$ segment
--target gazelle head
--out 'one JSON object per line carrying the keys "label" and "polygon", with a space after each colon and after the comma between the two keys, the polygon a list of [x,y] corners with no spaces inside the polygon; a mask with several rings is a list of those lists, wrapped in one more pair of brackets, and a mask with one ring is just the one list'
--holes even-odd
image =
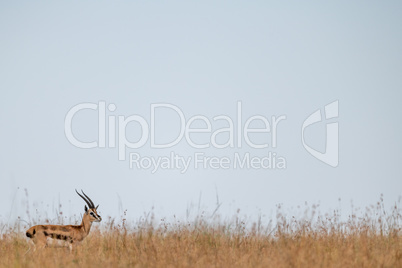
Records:
{"label": "gazelle head", "polygon": [[81,190],[81,191],[84,196],[82,196],[76,189],[76,193],[85,201],[88,206],[88,208],[85,204],[85,214],[88,215],[91,222],[99,222],[102,220],[101,216],[97,213],[97,209],[99,206],[99,205],[95,207],[94,204],[90,198]]}

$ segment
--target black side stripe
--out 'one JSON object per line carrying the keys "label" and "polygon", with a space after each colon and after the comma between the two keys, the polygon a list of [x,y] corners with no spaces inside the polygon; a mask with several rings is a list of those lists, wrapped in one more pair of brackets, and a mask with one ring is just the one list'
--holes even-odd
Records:
{"label": "black side stripe", "polygon": [[53,239],[63,240],[68,241],[66,240],[70,241],[73,241],[72,237],[60,234],[52,233],[51,234],[45,231],[43,232],[45,236],[49,236]]}

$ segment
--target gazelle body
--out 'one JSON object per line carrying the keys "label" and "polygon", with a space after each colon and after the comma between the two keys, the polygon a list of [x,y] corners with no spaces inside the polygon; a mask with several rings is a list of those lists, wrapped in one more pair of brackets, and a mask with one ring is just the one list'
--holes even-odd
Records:
{"label": "gazelle body", "polygon": [[76,191],[79,196],[82,197],[87,204],[89,208],[85,207],[85,212],[82,221],[80,225],[37,225],[30,228],[26,231],[26,236],[32,239],[32,241],[35,245],[35,247],[43,248],[48,245],[48,238],[66,241],[69,245],[70,250],[72,250],[73,246],[77,243],[82,241],[89,233],[93,222],[99,222],[102,220],[100,215],[98,215],[97,211],[98,205],[96,208],[90,198],[83,192],[84,196],[83,196]]}

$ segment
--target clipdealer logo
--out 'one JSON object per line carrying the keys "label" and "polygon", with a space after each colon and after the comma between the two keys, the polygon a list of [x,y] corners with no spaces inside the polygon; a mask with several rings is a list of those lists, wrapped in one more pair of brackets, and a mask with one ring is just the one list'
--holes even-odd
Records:
{"label": "clipdealer logo", "polygon": [[[268,117],[260,115],[254,115],[247,118],[243,117],[242,104],[239,100],[237,104],[236,115],[233,119],[228,115],[220,114],[212,118],[202,115],[195,115],[191,117],[186,117],[184,112],[178,106],[168,103],[156,103],[150,104],[150,116],[148,120],[143,116],[136,114],[127,116],[115,114],[117,107],[114,103],[107,104],[104,100],[97,103],[81,103],[74,106],[67,112],[64,123],[65,135],[68,141],[77,148],[87,149],[96,148],[117,148],[118,154],[118,160],[123,161],[128,157],[130,168],[143,169],[150,169],[152,173],[162,169],[178,169],[184,174],[192,164],[194,168],[226,169],[235,168],[241,169],[245,168],[252,169],[286,169],[286,159],[275,152],[269,151],[263,156],[253,155],[249,152],[244,153],[234,152],[232,156],[223,156],[206,155],[205,150],[209,148],[222,149],[240,149],[246,146],[251,149],[277,148],[277,131],[280,123],[286,119],[285,115]],[[97,114],[98,127],[97,140],[83,141],[76,137],[73,132],[74,117],[84,110],[90,110]],[[157,116],[158,112],[162,113],[167,111],[175,116],[180,122],[177,136],[168,142],[156,143],[156,126],[160,121]],[[145,145],[152,149],[171,149],[170,153],[164,156],[142,156],[139,152]],[[189,147],[194,149],[194,155],[180,155],[174,152],[174,147],[184,141]],[[129,125],[137,130],[140,134],[138,140],[133,141],[133,137],[127,137],[126,130]],[[209,135],[209,142],[199,143],[195,142],[197,135]],[[254,135],[262,135],[264,142],[257,143],[252,137]],[[258,124],[263,127],[255,128],[251,124]],[[205,127],[196,127],[197,123],[202,123]],[[226,127],[217,127],[218,123]],[[228,137],[222,142],[223,136]]]}
{"label": "clipdealer logo", "polygon": [[[81,103],[74,106],[67,112],[64,123],[65,135],[68,141],[75,147],[84,149],[99,148],[117,148],[118,160],[124,161],[128,160],[130,169],[142,169],[149,170],[154,173],[160,170],[176,169],[185,174],[191,166],[196,169],[286,169],[287,165],[285,157],[278,154],[275,150],[278,145],[278,129],[281,123],[287,119],[286,115],[268,117],[261,115],[253,115],[246,118],[243,115],[242,101],[237,102],[236,113],[234,117],[222,114],[209,118],[203,115],[195,115],[191,117],[186,117],[182,109],[171,103],[156,103],[150,104],[150,117],[146,118],[139,114],[133,114],[128,116],[116,114],[117,108],[116,104],[100,101],[96,103]],[[306,150],[316,158],[335,168],[338,164],[338,123],[327,124],[327,136],[326,151],[322,153],[308,146],[305,141],[304,131],[308,126],[321,121],[321,113],[318,109],[304,121],[301,132],[302,144]],[[82,141],[73,134],[74,116],[85,110],[93,111],[97,116],[97,139],[90,141]],[[156,126],[161,123],[161,119],[156,115],[167,112],[175,117],[171,120],[180,120],[179,128],[175,129],[178,134],[169,141],[162,143],[156,141]],[[170,152],[162,156],[145,156],[140,154],[143,147],[154,149],[169,149]],[[338,117],[338,101],[326,105],[325,110],[326,119]],[[195,150],[192,155],[181,155],[175,152],[174,147],[183,142]],[[224,156],[207,155],[205,151],[210,148],[221,149],[232,149],[232,155]],[[126,130],[129,126],[139,132],[139,138],[134,141],[132,136],[128,135]],[[208,135],[208,141],[203,143],[197,142],[197,136]],[[263,152],[263,156],[254,154],[259,151]],[[244,148],[248,148],[251,152],[244,152]],[[254,139],[257,135],[261,139]],[[275,151],[268,151],[271,147]],[[261,127],[256,128],[255,123]],[[199,128],[200,123],[204,126]],[[159,126],[159,136],[161,126]],[[242,149],[243,153],[238,152]]]}

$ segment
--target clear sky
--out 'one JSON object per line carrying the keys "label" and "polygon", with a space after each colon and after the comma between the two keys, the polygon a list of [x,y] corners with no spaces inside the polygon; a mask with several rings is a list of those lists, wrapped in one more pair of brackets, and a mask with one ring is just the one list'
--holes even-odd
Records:
{"label": "clear sky", "polygon": [[[355,206],[363,207],[375,203],[383,193],[386,205],[391,206],[402,195],[401,160],[402,147],[401,108],[402,90],[402,5],[400,1],[275,1],[63,1],[1,1],[0,9],[0,221],[6,222],[18,216],[26,218],[26,188],[29,194],[30,209],[52,215],[59,201],[68,215],[83,213],[83,201],[75,194],[74,189],[83,189],[98,204],[102,215],[118,216],[125,208],[130,219],[136,219],[153,208],[158,217],[185,217],[187,208],[196,214],[198,207],[213,212],[219,195],[219,213],[228,218],[238,210],[251,217],[261,214],[270,217],[278,203],[290,208],[305,204],[319,203],[323,212],[341,206],[347,209],[352,199]],[[315,123],[305,128],[305,143],[315,150],[325,152],[327,123],[337,123],[339,128],[339,163],[333,167],[315,158],[303,146],[301,135],[303,121],[320,108],[325,119],[324,106],[338,100],[338,117]],[[168,169],[146,169],[148,159],[143,160],[141,168],[130,166],[129,157],[148,157],[149,161],[161,159],[168,165],[173,165],[171,154],[189,160],[189,167],[183,173],[179,166]],[[235,157],[266,158],[270,154],[285,161],[285,168],[234,167]],[[97,142],[98,148],[85,149],[74,146],[66,135],[66,119],[70,109],[81,103],[91,104],[96,110],[82,109],[72,117],[71,131],[76,140],[83,142]],[[161,144],[172,142],[179,136],[179,142],[168,148],[155,148],[151,143],[151,129],[145,132],[140,123],[151,126],[151,106],[169,104],[177,109],[157,107],[154,116],[155,142]],[[113,121],[106,122],[105,148],[100,148],[98,124],[101,104],[114,109],[106,110],[106,119],[115,120],[116,129],[109,129]],[[229,159],[230,164],[217,168],[194,166],[196,155]],[[258,116],[249,124],[248,129],[263,128],[270,130],[244,134],[247,118]],[[182,124],[190,123],[188,128],[210,128],[201,133],[186,134]],[[123,137],[133,144],[143,139],[144,143],[140,148],[125,148]],[[268,144],[267,148],[253,148],[246,140],[254,144]],[[286,117],[273,129],[273,118]],[[229,144],[220,149],[210,141],[214,138],[217,144]],[[116,147],[110,146],[109,140],[114,134]],[[126,160],[118,161],[123,147]],[[204,145],[209,148],[196,148],[191,142]],[[242,122],[237,121],[240,104]]]}

